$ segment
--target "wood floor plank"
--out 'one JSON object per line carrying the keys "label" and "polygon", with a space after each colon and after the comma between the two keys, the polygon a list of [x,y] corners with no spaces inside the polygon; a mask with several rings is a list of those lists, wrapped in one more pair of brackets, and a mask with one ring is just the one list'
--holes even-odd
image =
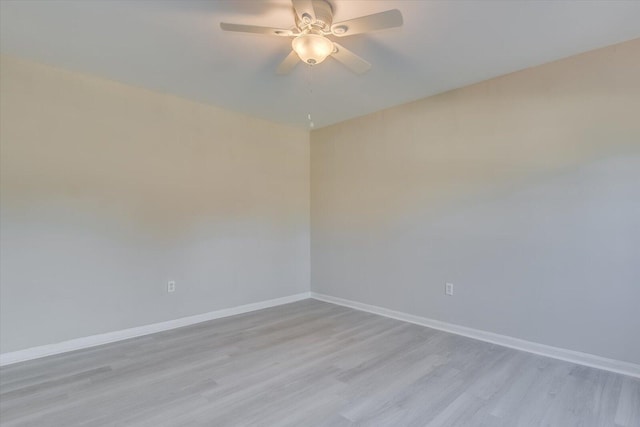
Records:
{"label": "wood floor plank", "polygon": [[9,426],[350,426],[556,426],[560,427],[585,426],[640,427],[640,380],[629,377],[526,353],[314,300],[302,301],[115,343],[0,368],[0,425]]}

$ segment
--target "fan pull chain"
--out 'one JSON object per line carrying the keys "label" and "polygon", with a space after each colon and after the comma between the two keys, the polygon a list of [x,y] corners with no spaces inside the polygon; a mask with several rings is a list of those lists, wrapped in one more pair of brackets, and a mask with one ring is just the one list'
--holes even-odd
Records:
{"label": "fan pull chain", "polygon": [[312,130],[314,127],[314,123],[312,117],[313,100],[312,79],[312,66],[308,66],[307,69],[307,83],[309,94],[309,111],[307,117],[307,118],[309,122],[309,126]]}

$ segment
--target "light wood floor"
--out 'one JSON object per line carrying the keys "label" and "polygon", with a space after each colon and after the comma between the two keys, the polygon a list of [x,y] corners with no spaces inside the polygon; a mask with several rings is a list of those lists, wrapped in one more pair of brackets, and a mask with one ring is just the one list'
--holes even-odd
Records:
{"label": "light wood floor", "polygon": [[205,323],[99,347],[5,367],[0,370],[0,419],[2,426],[211,426],[278,425],[301,426],[591,426],[640,426],[640,380],[521,352],[394,320],[314,300],[305,301]]}

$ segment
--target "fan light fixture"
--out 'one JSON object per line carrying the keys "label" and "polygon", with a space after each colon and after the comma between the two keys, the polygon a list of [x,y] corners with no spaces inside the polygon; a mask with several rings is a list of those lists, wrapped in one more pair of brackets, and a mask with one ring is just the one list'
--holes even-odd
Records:
{"label": "fan light fixture", "polygon": [[301,60],[308,64],[313,65],[323,62],[334,50],[334,44],[327,38],[322,35],[309,32],[305,32],[295,38],[292,42],[292,47]]}

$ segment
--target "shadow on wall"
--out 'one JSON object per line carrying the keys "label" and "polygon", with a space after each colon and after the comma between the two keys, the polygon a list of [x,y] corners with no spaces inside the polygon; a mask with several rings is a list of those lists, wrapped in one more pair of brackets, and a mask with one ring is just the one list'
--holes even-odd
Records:
{"label": "shadow on wall", "polygon": [[[389,210],[365,228],[355,229],[338,220],[332,224],[330,215],[321,223],[314,218],[314,232],[312,236],[313,290],[319,292],[466,326],[636,363],[640,362],[640,343],[628,338],[640,326],[637,305],[640,295],[640,195],[640,152],[632,156],[616,156],[558,171],[554,174],[471,193],[408,213],[397,212],[393,219]],[[456,283],[456,295],[452,298],[444,295],[444,282]]]}

